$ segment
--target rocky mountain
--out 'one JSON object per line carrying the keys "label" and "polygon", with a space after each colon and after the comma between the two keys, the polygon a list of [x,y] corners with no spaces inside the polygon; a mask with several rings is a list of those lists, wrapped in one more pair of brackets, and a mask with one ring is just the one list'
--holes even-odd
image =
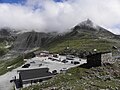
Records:
{"label": "rocky mountain", "polygon": [[89,19],[87,20],[82,22],[77,25],[69,30],[69,32],[62,34],[55,33],[51,33],[35,32],[36,31],[21,33],[18,35],[17,34],[17,39],[16,39],[14,44],[13,47],[14,45],[14,50],[27,50],[37,47],[43,47],[43,48],[45,47],[54,46],[58,44],[60,44],[68,39],[70,40],[71,39],[117,39],[120,37],[116,35],[106,29],[103,28],[95,24],[90,20]]}
{"label": "rocky mountain", "polygon": [[117,35],[114,34],[106,29],[103,28],[93,23],[91,20],[87,19],[87,20],[80,23],[74,27],[72,28],[70,33],[68,33],[68,36],[85,38],[117,38]]}
{"label": "rocky mountain", "polygon": [[12,43],[15,39],[14,34],[13,36],[13,31],[11,29],[7,28],[1,28],[0,31],[0,58],[1,60],[1,56],[5,55],[9,50],[12,45]]}
{"label": "rocky mountain", "polygon": [[5,40],[8,41],[14,41],[16,37],[16,32],[9,28],[1,28],[0,31],[0,40],[1,42]]}
{"label": "rocky mountain", "polygon": [[22,50],[20,51],[25,50],[29,50],[36,47],[43,47],[43,46],[51,41],[53,40],[51,39],[53,39],[55,35],[53,35],[49,33],[45,33],[32,31],[31,32],[27,32],[20,34],[18,34],[17,39],[15,41],[13,47],[14,45],[14,50]]}

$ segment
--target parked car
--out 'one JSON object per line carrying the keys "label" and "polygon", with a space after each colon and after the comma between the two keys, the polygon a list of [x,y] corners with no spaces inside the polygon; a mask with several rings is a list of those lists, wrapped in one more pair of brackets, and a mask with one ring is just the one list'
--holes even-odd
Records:
{"label": "parked car", "polygon": [[52,57],[48,57],[48,59],[52,59]]}
{"label": "parked car", "polygon": [[29,68],[30,66],[30,64],[26,64],[21,67],[23,68]]}
{"label": "parked car", "polygon": [[10,79],[10,83],[14,82],[13,78],[11,81]]}
{"label": "parked car", "polygon": [[53,70],[52,72],[55,76],[57,74],[57,70]]}
{"label": "parked car", "polygon": [[54,54],[53,57],[58,58],[59,56],[59,54]]}
{"label": "parked car", "polygon": [[74,65],[79,64],[81,63],[78,61],[71,61],[71,64],[76,64]]}
{"label": "parked car", "polygon": [[66,73],[67,69],[68,68],[64,68],[60,70],[60,73]]}
{"label": "parked car", "polygon": [[67,55],[66,58],[66,59],[70,60],[74,60],[75,56],[71,55]]}
{"label": "parked car", "polygon": [[56,61],[56,59],[54,58],[50,59],[53,61]]}
{"label": "parked car", "polygon": [[64,63],[66,63],[69,62],[65,59],[61,61]]}
{"label": "parked car", "polygon": [[35,63],[35,61],[31,61],[33,62],[29,62],[31,63]]}

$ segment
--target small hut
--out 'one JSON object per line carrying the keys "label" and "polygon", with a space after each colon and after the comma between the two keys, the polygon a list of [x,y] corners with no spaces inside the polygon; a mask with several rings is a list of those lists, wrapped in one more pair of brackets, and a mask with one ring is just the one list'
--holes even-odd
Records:
{"label": "small hut", "polygon": [[112,52],[99,52],[101,53],[97,53],[90,55],[87,56],[87,65],[89,65],[91,67],[95,67],[103,65],[105,63],[111,63],[112,61]]}

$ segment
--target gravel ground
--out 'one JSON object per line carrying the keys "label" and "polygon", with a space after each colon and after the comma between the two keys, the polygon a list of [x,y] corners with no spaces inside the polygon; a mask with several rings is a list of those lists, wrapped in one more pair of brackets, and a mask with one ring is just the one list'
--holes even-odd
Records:
{"label": "gravel ground", "polygon": [[[86,60],[81,59],[80,64],[75,64],[77,65],[71,64],[71,61],[73,60],[68,60],[68,63],[64,63],[57,61],[53,61],[49,59],[46,57],[41,57],[43,58],[39,57],[37,57],[27,60],[25,61],[27,61],[26,64],[30,63],[30,64],[30,67],[26,69],[28,69],[32,68],[30,69],[34,68],[32,69],[37,68],[42,68],[46,67],[50,69],[49,70],[51,73],[53,70],[57,70],[58,73],[60,73],[60,70],[64,68],[68,69],[74,67],[78,66],[82,64],[86,63]],[[65,59],[67,57],[63,56],[61,56],[60,55],[61,59]],[[79,61],[79,58],[75,58],[74,61]],[[31,63],[32,62],[34,61],[36,63]],[[38,66],[41,64],[42,64],[42,66]]]}
{"label": "gravel ground", "polygon": [[14,70],[12,71],[7,73],[1,76],[0,77],[0,90],[11,90],[12,89],[14,84],[9,82],[11,81],[9,80],[11,80],[13,76],[17,75],[17,74],[16,70]]}

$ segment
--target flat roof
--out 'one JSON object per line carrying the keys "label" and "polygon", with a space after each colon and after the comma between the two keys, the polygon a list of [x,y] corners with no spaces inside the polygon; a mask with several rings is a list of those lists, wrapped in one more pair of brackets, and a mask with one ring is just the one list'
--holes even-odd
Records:
{"label": "flat roof", "polygon": [[48,71],[50,70],[47,68],[36,68],[38,69],[34,69],[22,70],[18,70],[19,73],[22,80],[24,81],[38,79],[48,77],[50,77],[54,75]]}

